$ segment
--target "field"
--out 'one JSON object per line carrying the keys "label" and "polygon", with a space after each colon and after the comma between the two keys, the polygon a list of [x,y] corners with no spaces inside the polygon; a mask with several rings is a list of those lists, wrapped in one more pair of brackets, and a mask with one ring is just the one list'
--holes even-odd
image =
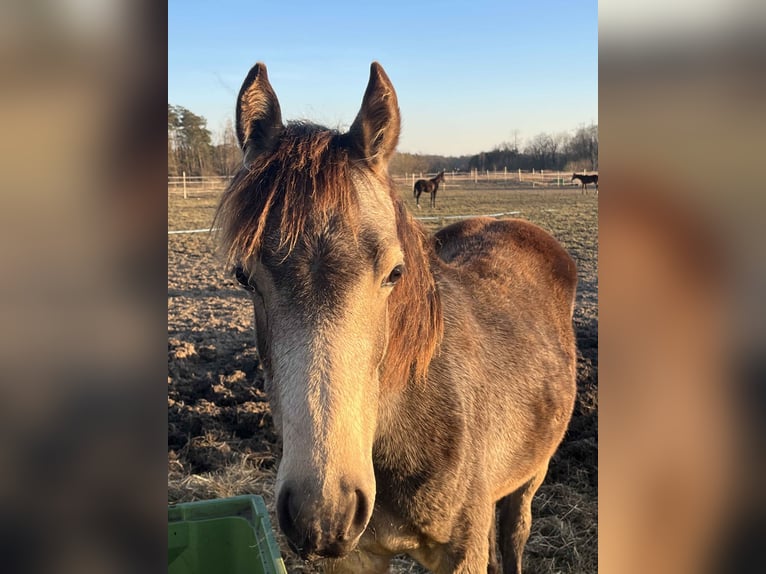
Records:
{"label": "field", "polygon": [[[262,373],[254,346],[252,307],[246,293],[240,289],[217,257],[210,233],[168,235],[168,501],[175,502],[250,493],[262,494],[272,510],[278,448],[263,387]],[[593,195],[581,195],[578,187],[524,188],[496,182],[449,184],[439,194],[437,209],[429,209],[427,196],[421,196],[422,210],[415,210],[410,185],[401,184],[401,194],[416,216],[446,218],[452,215],[512,212],[549,230],[564,246],[578,263],[579,281],[574,323],[578,342],[578,396],[572,422],[562,445],[552,461],[547,478],[534,499],[532,532],[525,553],[525,573],[591,573],[597,570],[597,394],[598,353],[597,200]],[[170,194],[168,206],[169,230],[209,228],[217,199],[217,193],[191,193],[188,199]],[[298,562],[280,539],[288,572],[316,572],[311,566]],[[425,572],[404,558],[395,560],[392,572]],[[422,221],[432,231],[450,220]]]}

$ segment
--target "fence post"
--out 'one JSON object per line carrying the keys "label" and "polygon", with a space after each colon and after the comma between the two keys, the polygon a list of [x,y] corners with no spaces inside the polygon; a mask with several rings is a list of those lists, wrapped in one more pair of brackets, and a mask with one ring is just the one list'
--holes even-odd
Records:
{"label": "fence post", "polygon": [[507,167],[504,167],[504,182],[507,182]]}
{"label": "fence post", "polygon": [[187,192],[186,179],[186,175],[185,171],[182,172],[183,190],[183,195],[184,199],[187,199]]}
{"label": "fence post", "polygon": [[522,179],[521,176],[521,168],[519,168],[518,171],[518,180],[520,183]]}

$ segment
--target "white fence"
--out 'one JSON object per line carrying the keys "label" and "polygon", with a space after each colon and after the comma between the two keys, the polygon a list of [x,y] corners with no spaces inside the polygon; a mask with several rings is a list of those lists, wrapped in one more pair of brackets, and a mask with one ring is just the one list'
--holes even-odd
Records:
{"label": "white fence", "polygon": [[[457,186],[464,187],[477,186],[487,184],[505,184],[516,187],[547,187],[580,186],[579,182],[571,182],[572,172],[540,170],[524,171],[520,170],[510,171],[505,169],[501,171],[496,171],[446,172],[443,187]],[[225,189],[232,176],[189,176],[184,174],[180,176],[168,176],[168,193],[174,195],[182,195],[186,199],[190,193],[217,193]],[[417,180],[432,177],[437,175],[419,172],[393,176],[394,183],[411,188]],[[595,172],[580,172],[590,174]]]}
{"label": "white fence", "polygon": [[231,179],[231,176],[187,176],[185,173],[180,176],[168,176],[168,194],[181,195],[186,199],[190,192],[198,193],[213,192],[219,192],[225,189]]}

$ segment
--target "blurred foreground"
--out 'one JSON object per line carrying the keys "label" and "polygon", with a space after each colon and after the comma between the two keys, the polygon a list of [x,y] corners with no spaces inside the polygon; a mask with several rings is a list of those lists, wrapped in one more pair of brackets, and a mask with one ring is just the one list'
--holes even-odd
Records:
{"label": "blurred foreground", "polygon": [[[10,0],[0,8],[0,107],[2,179],[0,306],[4,327],[0,350],[3,386],[0,503],[3,507],[2,544],[5,572],[116,572],[164,570],[167,460],[165,318],[166,314],[165,227],[165,13],[148,14],[149,2],[54,2]],[[606,573],[764,572],[764,419],[764,264],[762,155],[764,127],[764,10],[761,4],[720,2],[682,2],[652,14],[652,6],[602,1],[600,84],[600,267],[601,334],[600,569]]]}

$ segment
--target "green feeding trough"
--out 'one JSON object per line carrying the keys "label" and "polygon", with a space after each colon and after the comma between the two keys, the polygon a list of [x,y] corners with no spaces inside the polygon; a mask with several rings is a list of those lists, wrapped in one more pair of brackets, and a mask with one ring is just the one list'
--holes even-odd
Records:
{"label": "green feeding trough", "polygon": [[286,574],[286,570],[275,540],[263,499],[256,495],[246,495],[223,499],[218,499],[170,505],[168,509],[168,574]]}

